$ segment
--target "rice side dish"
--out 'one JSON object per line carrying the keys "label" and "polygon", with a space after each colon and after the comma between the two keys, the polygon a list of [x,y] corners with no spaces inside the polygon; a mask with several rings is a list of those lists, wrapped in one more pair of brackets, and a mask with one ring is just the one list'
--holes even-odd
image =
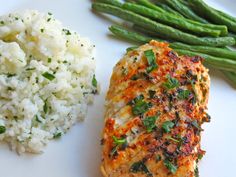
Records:
{"label": "rice side dish", "polygon": [[27,152],[36,153],[42,152],[44,147],[49,141],[60,137],[68,131],[73,124],[84,119],[87,111],[87,105],[93,101],[93,97],[97,92],[97,81],[95,77],[94,45],[87,39],[80,36],[75,32],[67,29],[62,26],[61,22],[55,19],[51,13],[41,13],[31,10],[13,13],[0,17],[0,140],[9,143],[10,147],[19,153]]}

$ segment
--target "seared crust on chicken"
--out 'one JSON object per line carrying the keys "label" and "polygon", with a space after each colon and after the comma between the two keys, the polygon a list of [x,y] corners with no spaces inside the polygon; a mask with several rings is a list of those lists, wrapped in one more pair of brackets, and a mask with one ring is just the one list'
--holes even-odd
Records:
{"label": "seared crust on chicken", "polygon": [[202,64],[202,58],[198,57],[179,56],[169,47],[167,43],[160,43],[152,40],[151,42],[127,53],[117,64],[114,68],[110,83],[110,87],[106,99],[105,125],[102,140],[103,150],[101,172],[106,177],[144,177],[148,176],[159,177],[193,177],[197,172],[197,163],[204,153],[200,148],[200,138],[201,126],[203,122],[208,122],[210,118],[206,112],[209,92],[209,78],[208,71]]}

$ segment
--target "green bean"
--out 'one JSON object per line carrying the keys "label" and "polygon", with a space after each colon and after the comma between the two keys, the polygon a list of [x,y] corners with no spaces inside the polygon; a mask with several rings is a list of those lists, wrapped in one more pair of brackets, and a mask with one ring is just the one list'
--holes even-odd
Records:
{"label": "green bean", "polygon": [[236,34],[232,33],[229,33],[229,36],[235,38],[236,41]]}
{"label": "green bean", "polygon": [[167,12],[163,9],[150,2],[147,0],[137,0],[138,5],[139,4],[147,7],[155,10],[159,12],[165,13]]}
{"label": "green bean", "polygon": [[236,73],[235,72],[231,72],[223,71],[222,72],[225,76],[230,82],[235,89],[236,87]]}
{"label": "green bean", "polygon": [[[225,58],[229,59],[236,60],[236,51],[234,51],[227,49],[213,47],[205,46],[193,46],[177,42],[172,42],[171,44],[170,42],[170,47],[174,49],[177,49],[190,50],[190,51],[202,53],[218,57]],[[109,28],[112,33],[120,37],[128,39],[142,44],[148,42],[153,39],[159,41],[164,42],[164,40],[158,38],[154,38],[148,37],[138,33],[124,29],[124,28],[117,26],[112,26]],[[136,27],[139,28],[141,27]]]}
{"label": "green bean", "polygon": [[138,48],[140,46],[131,46],[133,47],[128,47],[126,50],[126,52],[132,51]]}
{"label": "green bean", "polygon": [[163,34],[164,35],[168,35],[170,39],[171,39],[191,44],[199,45],[218,46],[234,45],[236,43],[235,42],[234,38],[230,37],[224,37],[212,38],[202,37],[202,38],[186,33],[183,32],[173,28],[156,22],[144,17],[129,11],[111,5],[100,3],[92,3],[92,8],[97,11],[114,15],[123,19],[134,23],[143,27],[151,30],[157,33]]}
{"label": "green bean", "polygon": [[192,0],[191,3],[197,11],[198,10],[201,15],[206,17],[207,18],[211,21],[217,24],[222,24],[227,26],[230,31],[235,32],[236,32],[236,22],[232,21],[218,13],[218,12],[214,10],[209,6],[201,0]]}
{"label": "green bean", "polygon": [[231,59],[220,58],[216,57],[201,53],[197,52],[194,52],[186,50],[178,49],[174,49],[177,53],[181,55],[194,56],[200,56],[205,59],[204,62],[205,63],[208,65],[208,64],[217,69],[234,72],[236,71],[236,61],[230,60]]}
{"label": "green bean", "polygon": [[208,22],[204,19],[195,14],[193,11],[179,1],[177,0],[166,0],[165,2],[170,6],[186,17],[193,20],[204,23],[206,23]]}
{"label": "green bean", "polygon": [[192,23],[189,23],[189,22],[179,18],[179,17],[172,16],[167,14],[163,14],[159,12],[143,6],[130,3],[126,3],[121,6],[125,9],[132,11],[141,15],[143,15],[167,24],[177,28],[191,32],[196,34],[208,36],[217,37],[222,33],[220,32],[222,31],[205,28],[200,27],[196,25],[192,25]]}
{"label": "green bean", "polygon": [[179,18],[177,19],[181,18],[186,21],[187,21],[192,24],[195,25],[202,26],[200,27],[207,28],[215,30],[219,30],[221,31],[221,35],[223,36],[227,36],[228,34],[228,30],[226,26],[222,25],[217,25],[206,23],[208,24],[201,23],[193,20],[187,19],[186,18],[177,16],[173,14],[166,13],[166,11],[162,11],[164,10],[147,0],[137,0],[138,4],[142,5],[155,10],[159,12],[162,12],[164,16],[165,15],[172,16],[174,18]]}
{"label": "green bean", "polygon": [[117,0],[95,0],[98,2],[104,3],[112,5],[119,7],[122,7],[123,2],[122,4],[121,1]]}
{"label": "green bean", "polygon": [[134,30],[142,33],[143,34],[144,34],[153,38],[159,38],[163,40],[165,39],[165,41],[170,41],[167,35],[163,35],[163,34],[161,35],[158,33],[152,31],[148,29],[138,25],[134,24],[133,27]]}
{"label": "green bean", "polygon": [[160,7],[165,10],[165,11],[178,16],[181,17],[183,17],[180,13],[176,11],[167,5],[162,3],[157,3],[156,5]]}
{"label": "green bean", "polygon": [[152,40],[152,38],[145,36],[139,34],[134,32],[129,31],[121,27],[114,25],[113,24],[110,28],[109,26],[109,30],[114,34],[119,37],[134,41],[134,42],[143,43],[150,42],[148,41]]}
{"label": "green bean", "polygon": [[236,23],[236,17],[234,17],[222,11],[214,9],[215,10],[221,15],[226,18]]}
{"label": "green bean", "polygon": [[189,50],[194,52],[198,52],[203,53],[214,56],[236,60],[236,51],[234,51],[226,49],[213,47],[205,46],[192,46],[177,42],[173,42],[175,43],[171,43],[171,47],[176,49],[180,49]]}

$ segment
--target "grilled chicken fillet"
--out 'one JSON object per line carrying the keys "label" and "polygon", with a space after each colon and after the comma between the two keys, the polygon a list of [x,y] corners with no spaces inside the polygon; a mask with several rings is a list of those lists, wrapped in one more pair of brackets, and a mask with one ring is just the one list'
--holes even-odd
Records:
{"label": "grilled chicken fillet", "polygon": [[206,112],[209,92],[209,78],[208,71],[202,64],[202,58],[198,57],[179,56],[169,47],[167,43],[160,43],[152,40],[151,42],[127,53],[117,64],[114,68],[110,83],[110,87],[106,99],[105,124],[102,141],[103,149],[101,170],[104,177],[144,177],[148,176],[159,177],[192,177],[198,172],[197,163],[204,153],[200,148],[200,138],[201,126],[204,122],[208,122],[210,118]]}

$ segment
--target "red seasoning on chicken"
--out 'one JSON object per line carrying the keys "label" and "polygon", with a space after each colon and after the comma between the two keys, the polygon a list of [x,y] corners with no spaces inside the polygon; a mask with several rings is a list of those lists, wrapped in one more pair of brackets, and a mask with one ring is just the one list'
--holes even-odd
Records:
{"label": "red seasoning on chicken", "polygon": [[202,65],[202,58],[198,57],[179,56],[169,47],[167,43],[160,43],[152,40],[151,42],[127,53],[118,63],[115,67],[110,82],[110,87],[106,99],[105,125],[102,140],[103,150],[103,154],[101,170],[105,177],[167,177],[193,177],[198,174],[197,163],[205,153],[200,148],[201,130],[201,126],[204,122],[208,122],[210,118],[206,112],[209,92],[209,79],[208,70]]}

